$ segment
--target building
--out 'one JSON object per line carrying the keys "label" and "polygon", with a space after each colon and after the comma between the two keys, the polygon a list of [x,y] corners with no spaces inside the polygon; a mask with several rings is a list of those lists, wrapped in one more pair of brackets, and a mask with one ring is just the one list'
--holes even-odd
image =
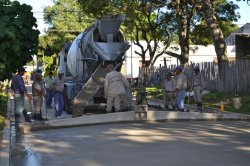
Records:
{"label": "building", "polygon": [[225,39],[225,40],[228,46],[236,46],[236,51],[235,49],[236,55],[236,60],[246,59],[250,59],[250,23],[248,23],[246,24],[240,28],[231,33],[232,34]]}
{"label": "building", "polygon": [[[217,57],[215,52],[214,45],[202,46],[204,45],[190,45],[189,59],[189,63],[212,62],[217,61]],[[130,48],[127,52],[126,58],[125,61],[125,65],[124,74],[128,77],[137,77],[139,72],[139,67],[141,67],[141,58],[139,55],[135,54],[135,51],[140,52],[140,48],[136,45],[132,44]],[[159,67],[160,66],[164,66],[164,58],[166,59],[167,65],[177,65],[178,63],[177,58],[171,57],[165,54],[166,55],[163,55],[157,59],[154,65],[155,66]],[[235,45],[231,45],[227,47],[227,51],[229,60],[235,60]],[[180,54],[180,47],[177,45],[171,45],[168,49],[168,50],[178,54]],[[146,45],[146,42],[141,41],[142,45]]]}

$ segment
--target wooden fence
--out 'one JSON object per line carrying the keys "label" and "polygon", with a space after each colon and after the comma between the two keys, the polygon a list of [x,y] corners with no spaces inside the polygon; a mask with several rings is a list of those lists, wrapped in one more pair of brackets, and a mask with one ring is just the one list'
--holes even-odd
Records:
{"label": "wooden fence", "polygon": [[[229,92],[237,94],[250,94],[250,60],[239,60],[231,62],[222,64],[220,72],[219,71],[218,64],[213,62],[205,62],[197,64],[192,64],[188,66],[184,69],[184,73],[185,73],[188,79],[189,85],[192,81],[193,77],[193,69],[195,65],[199,66],[207,84],[207,90],[223,92]],[[151,86],[155,86],[159,85],[162,81],[166,72],[175,70],[176,65],[170,65],[172,66],[156,67],[144,68],[140,68],[139,77],[144,80],[144,85]]]}

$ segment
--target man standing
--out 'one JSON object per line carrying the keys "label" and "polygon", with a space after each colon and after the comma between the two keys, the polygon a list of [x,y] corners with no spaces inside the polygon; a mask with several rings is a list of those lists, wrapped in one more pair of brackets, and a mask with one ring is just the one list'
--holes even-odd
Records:
{"label": "man standing", "polygon": [[178,109],[178,111],[184,112],[184,101],[186,93],[187,85],[187,78],[183,72],[182,73],[183,68],[181,66],[177,66],[175,70],[176,74],[176,88],[175,92],[176,96],[176,102]]}
{"label": "man standing", "polygon": [[24,71],[26,70],[22,67],[18,69],[18,73],[12,77],[11,89],[13,90],[14,94],[14,99],[15,115],[15,119],[17,123],[20,123],[20,113],[23,113],[24,117],[26,122],[31,122],[30,118],[27,114],[27,110],[24,107],[24,94],[30,100],[31,100],[31,96],[27,93],[27,90],[25,86],[24,81],[22,77],[26,71]]}
{"label": "man standing", "polygon": [[[175,99],[174,95],[175,97],[176,82],[174,78],[172,78],[172,74],[169,72],[167,72],[166,75],[166,77],[164,81],[164,100],[165,110],[175,110],[176,105],[175,103]],[[171,105],[171,107],[168,106]]]}
{"label": "man standing", "polygon": [[108,73],[105,78],[104,89],[104,93],[105,97],[107,100],[107,105],[106,110],[107,112],[111,112],[112,111],[112,107],[114,104],[115,110],[117,112],[121,111],[121,99],[122,95],[126,95],[125,87],[123,86],[128,82],[124,80],[124,78],[120,72],[114,70],[114,66],[113,64],[109,64],[108,66],[107,64],[107,69]]}
{"label": "man standing", "polygon": [[33,101],[34,105],[34,120],[42,121],[44,120],[42,116],[41,110],[43,102],[43,97],[45,94],[45,89],[44,84],[42,80],[42,71],[39,69],[38,69],[35,74],[35,78],[33,83],[32,86]]}
{"label": "man standing", "polygon": [[64,92],[64,83],[73,79],[75,78],[73,77],[64,77],[64,72],[61,70],[58,71],[58,76],[53,79],[51,83],[51,87],[54,93],[55,110],[55,117],[57,118],[61,118],[63,112],[64,106],[64,96],[63,98]]}
{"label": "man standing", "polygon": [[131,111],[132,109],[132,89],[130,84],[127,79],[123,76],[122,75],[123,79],[122,79],[124,82],[125,91],[126,93],[122,95],[121,96],[121,104],[122,102],[121,106],[122,104],[121,109],[124,111]]}
{"label": "man standing", "polygon": [[48,109],[52,108],[51,104],[52,102],[53,94],[53,90],[51,88],[51,83],[53,79],[53,75],[52,71],[50,71],[48,76],[44,78],[44,80],[46,91],[46,97],[45,95],[46,102],[46,106]]}
{"label": "man standing", "polygon": [[197,105],[198,111],[202,112],[202,92],[205,87],[205,82],[203,76],[201,75],[199,66],[195,66],[194,69],[193,85],[194,94],[194,98]]}

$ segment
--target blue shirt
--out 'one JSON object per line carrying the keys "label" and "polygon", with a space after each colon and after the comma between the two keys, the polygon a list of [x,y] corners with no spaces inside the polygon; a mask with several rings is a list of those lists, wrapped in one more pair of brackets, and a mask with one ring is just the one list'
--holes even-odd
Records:
{"label": "blue shirt", "polygon": [[12,79],[11,88],[14,92],[16,94],[24,94],[25,90],[26,92],[27,90],[24,83],[22,76],[18,74],[17,74],[13,76]]}

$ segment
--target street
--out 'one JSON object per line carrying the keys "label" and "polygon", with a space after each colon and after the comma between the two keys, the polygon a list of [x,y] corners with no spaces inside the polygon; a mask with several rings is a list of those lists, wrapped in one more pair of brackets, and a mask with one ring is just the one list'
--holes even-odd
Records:
{"label": "street", "polygon": [[22,141],[23,146],[26,150],[26,152],[31,157],[30,152],[34,153],[31,163],[29,157],[21,157],[15,154],[13,158],[13,166],[31,165],[34,166],[40,165],[45,166],[140,166],[182,166],[186,165],[195,166],[249,166],[250,160],[250,123],[247,121],[187,121],[183,122],[165,122],[143,123],[129,123],[107,124],[92,126],[58,129],[37,131],[23,136]]}

